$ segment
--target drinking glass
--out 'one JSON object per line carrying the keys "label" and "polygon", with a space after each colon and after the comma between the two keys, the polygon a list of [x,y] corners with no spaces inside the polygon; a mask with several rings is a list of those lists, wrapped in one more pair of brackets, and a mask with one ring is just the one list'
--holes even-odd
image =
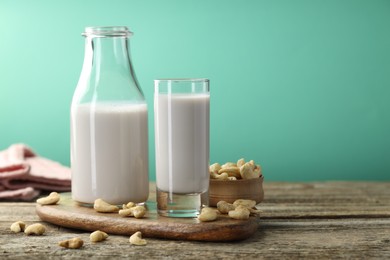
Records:
{"label": "drinking glass", "polygon": [[157,208],[160,215],[171,217],[195,217],[199,214],[202,207],[208,205],[209,171],[209,118],[210,104],[209,79],[163,79],[155,80],[154,109],[156,153]]}

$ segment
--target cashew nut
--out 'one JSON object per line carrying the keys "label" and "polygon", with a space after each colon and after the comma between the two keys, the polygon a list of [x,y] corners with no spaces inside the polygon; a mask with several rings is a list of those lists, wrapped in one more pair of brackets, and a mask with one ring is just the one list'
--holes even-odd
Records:
{"label": "cashew nut", "polygon": [[[255,169],[255,165],[250,162],[246,163],[239,168],[240,175],[242,179],[252,179],[257,178],[260,176],[260,172],[258,171],[254,171]],[[252,161],[253,163],[253,160]]]}
{"label": "cashew nut", "polygon": [[218,172],[221,168],[221,165],[219,163],[215,163],[211,165],[210,164],[209,169],[210,174],[211,172],[218,173]]}
{"label": "cashew nut", "polygon": [[262,173],[262,169],[260,165],[255,165],[254,170],[253,170],[257,176],[258,174],[259,178]]}
{"label": "cashew nut", "polygon": [[25,223],[21,221],[16,221],[18,222],[14,222],[10,227],[10,230],[15,233],[18,233],[24,231],[25,227]]}
{"label": "cashew nut", "polygon": [[28,235],[41,235],[45,233],[45,228],[42,224],[38,223],[34,223],[36,224],[29,225],[24,231],[25,234]]}
{"label": "cashew nut", "polygon": [[132,202],[127,202],[129,203],[125,204],[122,205],[122,209],[128,209],[136,206],[136,203]]}
{"label": "cashew nut", "polygon": [[238,160],[236,164],[237,164],[237,167],[240,167],[245,164],[245,162],[244,158],[242,158]]}
{"label": "cashew nut", "polygon": [[58,245],[65,248],[73,249],[77,249],[83,246],[84,242],[83,240],[77,237],[70,239],[59,242]]}
{"label": "cashew nut", "polygon": [[93,242],[99,242],[105,240],[107,237],[108,239],[108,234],[102,231],[98,230],[90,234],[90,241]]}
{"label": "cashew nut", "polygon": [[211,172],[210,175],[211,179],[227,180],[229,178],[228,173],[224,172],[225,173],[218,174],[214,172]]}
{"label": "cashew nut", "polygon": [[201,209],[201,213],[203,211],[204,212],[215,211],[215,208],[209,207],[204,207]]}
{"label": "cashew nut", "polygon": [[260,213],[262,213],[262,211],[254,208],[249,208],[251,209],[247,209],[250,211],[250,215],[253,216],[260,216]]}
{"label": "cashew nut", "polygon": [[118,212],[119,208],[117,206],[113,205],[110,204],[101,199],[96,199],[94,202],[94,209],[98,212],[103,213],[107,213]]}
{"label": "cashew nut", "polygon": [[249,219],[250,213],[250,211],[245,207],[241,205],[237,207],[236,206],[235,210],[232,210],[228,212],[229,217],[235,219],[240,220],[244,220]]}
{"label": "cashew nut", "polygon": [[208,207],[206,207],[201,210],[201,214],[198,217],[198,219],[202,222],[208,222],[216,220],[218,216],[217,212],[213,209]]}
{"label": "cashew nut", "polygon": [[220,167],[222,168],[233,167],[237,167],[237,164],[232,162],[227,162]]}
{"label": "cashew nut", "polygon": [[[245,158],[241,158],[235,163],[231,162],[227,162],[221,166],[219,163],[215,163],[209,166],[210,178],[213,179],[233,180],[242,179],[251,179],[258,178],[262,174],[262,170],[260,165],[255,164],[254,160],[250,160],[249,162],[245,162]],[[223,175],[221,175],[225,173],[229,174],[227,178]]]}
{"label": "cashew nut", "polygon": [[228,214],[228,212],[235,209],[235,206],[234,205],[229,203],[225,201],[219,201],[217,204],[217,208],[220,213],[224,214]]}
{"label": "cashew nut", "polygon": [[60,195],[56,192],[51,192],[49,195],[49,196],[37,199],[37,201],[36,202],[41,205],[53,205],[58,203],[60,199]]}
{"label": "cashew nut", "polygon": [[143,218],[146,213],[146,208],[143,206],[137,206],[133,207],[120,210],[119,211],[119,215],[123,217],[134,216],[136,218]]}
{"label": "cashew nut", "polygon": [[233,202],[233,204],[235,207],[236,209],[239,206],[243,206],[247,208],[248,209],[254,208],[256,204],[256,201],[254,200],[238,199]]}
{"label": "cashew nut", "polygon": [[240,168],[236,166],[230,166],[228,167],[222,168],[217,172],[220,174],[224,173],[225,171],[229,176],[233,176],[237,178],[241,178],[240,172]]}
{"label": "cashew nut", "polygon": [[139,231],[138,231],[131,236],[130,237],[129,242],[134,245],[138,245],[142,246],[147,244],[147,241],[144,239],[142,239],[142,233]]}
{"label": "cashew nut", "polygon": [[130,209],[124,208],[126,209],[119,210],[119,212],[118,212],[120,216],[124,217],[133,216],[133,213],[131,209]]}
{"label": "cashew nut", "polygon": [[262,211],[259,210],[255,208],[256,203],[257,202],[253,200],[237,199],[233,204],[236,208],[239,207],[244,207],[249,210],[251,216],[259,216]]}

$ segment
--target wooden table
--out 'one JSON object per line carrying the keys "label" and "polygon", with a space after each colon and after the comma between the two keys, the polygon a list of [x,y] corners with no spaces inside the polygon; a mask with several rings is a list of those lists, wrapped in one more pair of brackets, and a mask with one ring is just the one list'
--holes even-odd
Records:
{"label": "wooden table", "polygon": [[219,259],[240,259],[244,258],[255,259],[317,258],[382,259],[390,259],[390,182],[327,182],[305,183],[287,183],[265,182],[264,186],[265,194],[265,201],[258,206],[264,212],[259,220],[260,225],[255,235],[245,241],[219,243],[167,240],[147,238],[148,243],[145,247],[129,245],[128,237],[111,235],[107,241],[94,245],[87,243],[82,249],[74,250],[60,248],[57,243],[62,240],[78,236],[89,242],[89,233],[60,227],[47,223],[43,223],[47,228],[47,233],[43,236],[26,236],[22,234],[14,234],[10,232],[9,227],[15,220],[23,220],[29,224],[41,221],[35,213],[35,203],[7,202],[0,202],[0,259],[8,258],[17,259],[76,258],[106,258],[167,259],[178,258],[203,259],[212,257]]}

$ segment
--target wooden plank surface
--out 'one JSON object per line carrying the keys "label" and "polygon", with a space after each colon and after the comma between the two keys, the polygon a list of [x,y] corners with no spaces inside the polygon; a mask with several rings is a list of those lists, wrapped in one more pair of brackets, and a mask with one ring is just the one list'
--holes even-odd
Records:
{"label": "wooden plank surface", "polygon": [[319,182],[317,183],[269,183],[264,185],[265,195],[264,203],[262,203],[258,206],[264,211],[262,218],[340,218],[357,218],[361,217],[368,218],[384,217],[385,218],[390,217],[390,182]]}
{"label": "wooden plank surface", "polygon": [[[4,202],[0,203],[0,259],[41,259],[45,258],[56,259],[60,257],[66,259],[94,257],[93,258],[108,258],[167,259],[201,259],[205,258],[232,259],[304,259],[323,258],[332,259],[342,258],[357,259],[390,259],[390,183],[342,182],[308,183],[265,183],[265,199],[259,208],[264,211],[258,231],[251,238],[238,242],[205,242],[181,241],[147,238],[148,244],[143,247],[130,246],[127,236],[111,235],[108,240],[97,244],[90,243],[88,239],[89,233],[81,231],[59,227],[51,224],[43,223],[48,229],[47,233],[40,237],[28,237],[22,234],[13,234],[9,231],[9,227],[13,221],[23,220],[29,223],[39,222],[34,203],[20,203]],[[80,250],[69,250],[58,247],[56,242],[79,235],[86,241],[85,246]]]}

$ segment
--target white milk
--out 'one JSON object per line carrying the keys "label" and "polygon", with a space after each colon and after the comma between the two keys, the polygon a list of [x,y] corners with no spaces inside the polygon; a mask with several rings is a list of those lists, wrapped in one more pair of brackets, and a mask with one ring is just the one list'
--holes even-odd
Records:
{"label": "white milk", "polygon": [[72,146],[71,151],[72,185],[72,196],[75,201],[86,203],[93,203],[95,199],[101,198],[112,204],[120,204],[130,202],[146,202],[149,193],[148,174],[148,148],[147,107],[145,103],[134,104],[124,103],[96,103],[95,105],[87,104],[82,104],[72,108],[71,129]]}
{"label": "white milk", "polygon": [[155,99],[155,130],[156,152],[156,179],[158,189],[166,192],[181,193],[201,193],[207,191],[209,184],[209,94],[173,94],[169,97],[167,94],[156,94]]}

